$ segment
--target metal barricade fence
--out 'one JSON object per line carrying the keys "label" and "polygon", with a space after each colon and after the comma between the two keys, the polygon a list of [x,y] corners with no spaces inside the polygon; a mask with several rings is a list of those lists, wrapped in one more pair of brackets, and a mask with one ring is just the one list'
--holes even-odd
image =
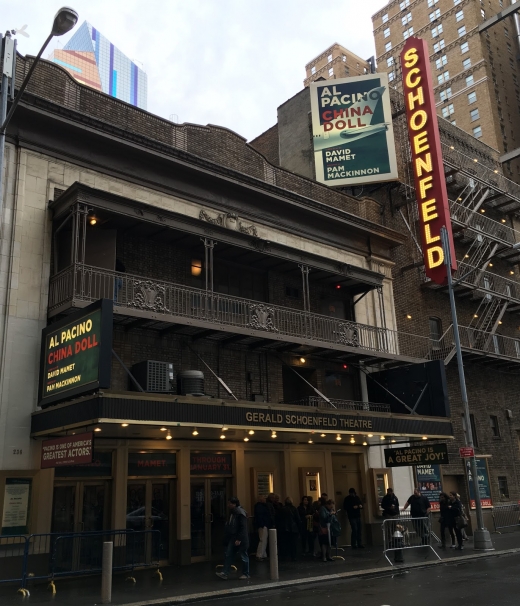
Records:
{"label": "metal barricade fence", "polygon": [[495,532],[499,533],[499,529],[511,528],[516,527],[520,527],[520,504],[516,503],[506,504],[493,507],[492,514]]}
{"label": "metal barricade fence", "polygon": [[[437,535],[433,529],[434,527],[432,523],[432,515],[431,512],[428,516],[430,523],[430,533],[433,538],[440,544],[442,542],[440,537]],[[411,512],[408,510],[401,510],[399,516],[400,519],[411,519]]]}
{"label": "metal barricade fence", "polygon": [[22,583],[23,577],[23,570],[24,556],[26,548],[27,537],[24,535],[6,535],[0,537],[0,583],[15,582]]}
{"label": "metal barricade fence", "polygon": [[384,545],[383,551],[386,558],[391,565],[395,565],[388,556],[388,552],[393,552],[395,564],[404,562],[404,551],[411,549],[422,548],[431,549],[438,559],[441,559],[431,544],[431,522],[429,517],[417,518],[394,518],[385,519],[382,526]]}
{"label": "metal barricade fence", "polygon": [[77,533],[51,533],[12,537],[0,536],[0,582],[19,582],[24,588],[29,580],[44,580],[67,576],[76,576],[101,573],[103,543],[109,541],[114,542],[113,561],[113,571],[131,570],[142,567],[159,567],[161,548],[161,533],[157,530],[136,531],[132,530],[109,530]]}

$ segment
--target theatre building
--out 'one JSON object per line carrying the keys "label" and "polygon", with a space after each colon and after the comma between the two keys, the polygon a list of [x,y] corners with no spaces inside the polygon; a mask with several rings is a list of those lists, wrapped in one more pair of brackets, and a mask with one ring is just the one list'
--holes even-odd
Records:
{"label": "theatre building", "polygon": [[[403,504],[413,485],[412,468],[385,469],[382,447],[409,443],[424,446],[453,438],[443,363],[435,359],[437,340],[397,330],[391,260],[408,236],[384,225],[379,204],[368,198],[360,200],[275,165],[233,132],[215,126],[177,125],[80,84],[54,63],[41,62],[9,127],[4,180],[6,190],[2,232],[1,401],[0,503],[4,534],[154,528],[162,532],[161,559],[184,564],[220,556],[227,497],[236,494],[251,513],[257,495],[273,491],[296,502],[305,494],[315,499],[324,491],[340,504],[352,486],[364,499],[367,540],[380,540],[379,498],[393,485]],[[14,521],[10,507],[13,484],[28,486],[27,506]],[[398,399],[382,386],[388,372],[402,372]],[[32,59],[18,58],[19,80]]]}

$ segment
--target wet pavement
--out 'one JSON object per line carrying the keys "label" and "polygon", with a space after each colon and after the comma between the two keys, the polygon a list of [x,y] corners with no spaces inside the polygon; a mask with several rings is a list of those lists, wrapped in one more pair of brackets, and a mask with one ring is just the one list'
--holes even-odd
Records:
{"label": "wet pavement", "polygon": [[[141,570],[134,573],[136,584],[125,580],[128,574],[114,574],[112,604],[123,604],[160,602],[177,601],[182,597],[197,594],[216,594],[226,591],[229,600],[234,599],[229,594],[244,589],[254,594],[239,598],[255,605],[256,596],[265,595],[269,601],[283,590],[278,588],[259,594],[271,584],[269,562],[256,562],[253,556],[251,560],[251,579],[244,581],[238,579],[239,573],[233,573],[226,582],[215,575],[215,563],[199,563],[184,567],[172,566],[161,568],[163,580],[159,580],[152,570]],[[295,562],[280,562],[279,569],[280,588],[284,583],[291,583],[284,591],[292,592],[302,586],[310,592],[319,591],[318,600],[323,590],[323,583],[315,590],[310,588],[319,581],[315,577],[327,577],[326,583],[353,583],[359,575],[364,574],[361,586],[371,583],[370,577],[400,573],[398,568],[392,570],[382,553],[381,547],[354,550],[349,548],[337,553],[346,559],[327,563],[307,557]],[[67,606],[90,606],[100,603],[100,576],[56,579],[56,596],[47,590],[47,583],[29,582],[30,597],[24,598],[15,592],[18,587],[14,585],[0,585],[0,606],[9,606],[29,603],[35,606],[51,604]],[[402,574],[420,575],[416,578],[432,579],[445,572],[451,578],[453,568],[463,570],[468,566],[463,558],[474,555],[471,539],[465,544],[465,551],[435,549],[447,564]],[[520,561],[520,532],[514,532],[501,535],[491,535],[497,551],[518,549],[519,555],[509,555],[508,562],[515,561],[517,568]],[[406,567],[435,564],[439,561],[431,549],[422,548],[405,551]],[[494,557],[483,561],[469,560],[469,566],[490,566],[489,570],[500,570],[499,562],[507,562],[503,558]],[[395,605],[397,601],[366,601],[367,606],[377,603]],[[423,606],[431,604],[424,601],[424,596],[413,593]],[[338,575],[350,574],[354,576],[348,581],[338,579]],[[430,587],[428,591],[435,589],[435,583]],[[487,606],[491,606],[492,602],[486,602]],[[458,560],[460,565],[453,566]],[[478,604],[472,601],[471,606]],[[238,559],[236,565],[240,568]]]}

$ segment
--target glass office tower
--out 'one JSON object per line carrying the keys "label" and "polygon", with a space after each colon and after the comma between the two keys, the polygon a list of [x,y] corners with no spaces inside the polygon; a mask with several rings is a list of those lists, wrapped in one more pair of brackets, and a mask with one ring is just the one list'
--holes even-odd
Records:
{"label": "glass office tower", "polygon": [[74,79],[79,82],[143,109],[147,109],[147,77],[144,71],[126,56],[95,28],[85,21],[62,49],[55,49],[49,59],[66,69]]}

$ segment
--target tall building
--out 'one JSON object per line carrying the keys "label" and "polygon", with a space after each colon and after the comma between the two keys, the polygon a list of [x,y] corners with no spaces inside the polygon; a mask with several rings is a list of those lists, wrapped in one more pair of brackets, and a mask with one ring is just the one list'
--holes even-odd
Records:
{"label": "tall building", "polygon": [[320,78],[328,79],[343,78],[350,76],[356,76],[366,74],[372,72],[372,64],[370,60],[363,59],[349,50],[337,43],[334,44],[312,60],[305,66],[306,72],[306,78],[303,86],[307,86],[312,82]]}
{"label": "tall building", "polygon": [[62,67],[77,81],[142,109],[147,109],[147,77],[144,71],[125,55],[94,27],[85,20],[63,48],[54,50],[49,59]]}
{"label": "tall building", "polygon": [[[378,71],[387,71],[395,87],[401,91],[400,53],[406,39],[413,35],[424,39],[428,42],[438,113],[448,120],[501,153],[520,147],[520,122],[517,118],[520,107],[520,93],[518,57],[518,17],[509,17],[482,32],[478,29],[481,24],[510,4],[509,0],[435,0],[392,0],[372,16]],[[517,181],[520,176],[520,163],[517,159],[505,166],[506,174]]]}

